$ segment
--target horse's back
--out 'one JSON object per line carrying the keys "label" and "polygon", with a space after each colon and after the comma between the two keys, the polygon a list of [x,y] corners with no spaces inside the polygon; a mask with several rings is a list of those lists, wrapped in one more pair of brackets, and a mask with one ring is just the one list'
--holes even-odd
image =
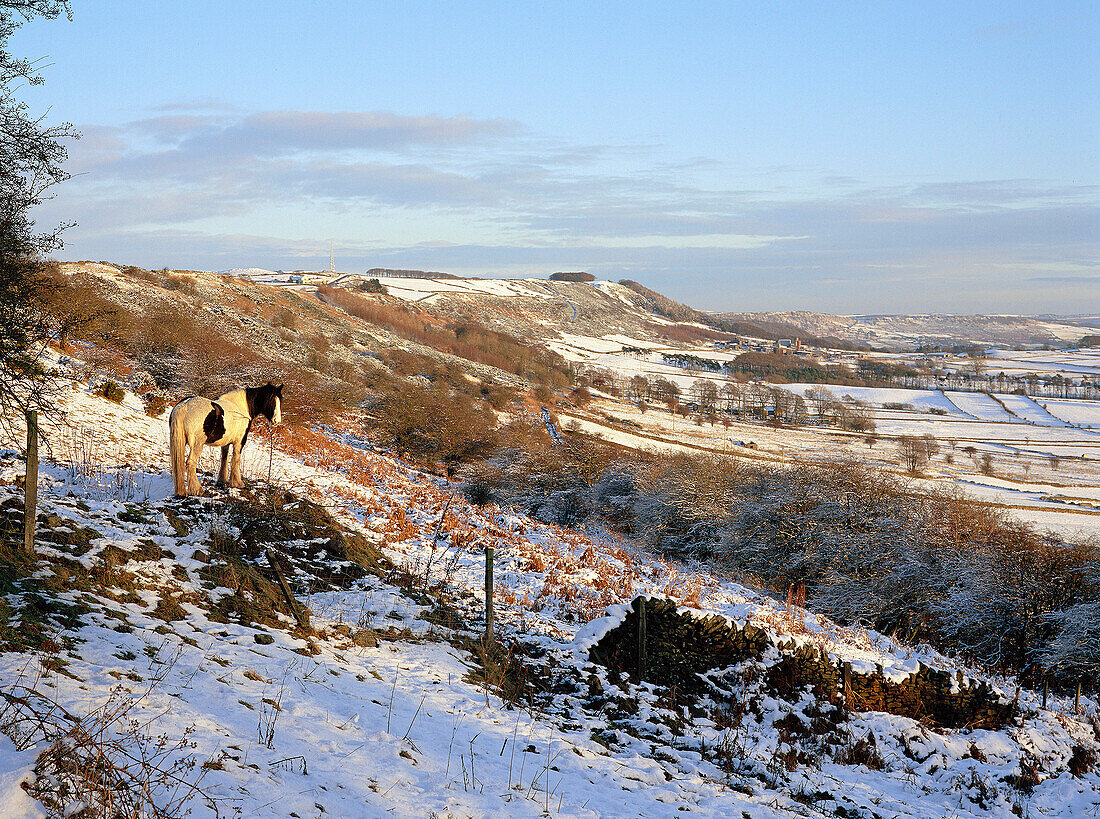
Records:
{"label": "horse's back", "polygon": [[213,402],[209,399],[199,396],[193,396],[180,400],[173,408],[169,417],[169,423],[188,423],[197,418],[204,418],[213,409]]}
{"label": "horse's back", "polygon": [[206,444],[221,445],[225,436],[224,411],[217,403],[201,396],[183,399],[174,406],[169,419],[170,431],[177,431],[185,438],[189,445],[201,441]]}

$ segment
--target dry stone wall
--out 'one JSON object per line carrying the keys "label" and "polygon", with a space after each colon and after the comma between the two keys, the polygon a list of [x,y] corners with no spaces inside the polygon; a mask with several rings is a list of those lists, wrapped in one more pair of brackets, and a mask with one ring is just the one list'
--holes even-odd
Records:
{"label": "dry stone wall", "polygon": [[[777,641],[767,632],[751,624],[740,626],[716,615],[698,616],[678,609],[673,601],[640,596],[620,624],[602,637],[589,651],[593,661],[650,682],[677,687],[680,691],[701,693],[712,687],[703,674],[751,659],[762,660],[768,648],[773,646],[781,656],[768,667],[768,683],[780,694],[811,686],[819,697],[835,701],[843,700],[849,709],[880,711],[923,720],[947,728],[967,727],[998,728],[1014,716],[1014,704],[1003,702],[999,693],[985,683],[967,680],[960,672],[943,671],[922,664],[905,679],[895,682],[884,675],[880,665],[874,673],[860,673],[813,645],[798,645],[793,641]],[[645,605],[645,658],[638,650],[639,605]]]}

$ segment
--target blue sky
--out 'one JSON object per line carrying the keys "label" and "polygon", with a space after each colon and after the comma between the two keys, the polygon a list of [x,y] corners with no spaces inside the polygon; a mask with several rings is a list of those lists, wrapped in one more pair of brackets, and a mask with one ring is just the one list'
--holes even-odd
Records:
{"label": "blue sky", "polygon": [[40,221],[76,220],[60,257],[106,259],[146,266],[324,268],[333,238],[339,270],[411,266],[470,275],[544,276],[556,270],[586,269],[602,278],[631,278],[703,309],[871,312],[1100,312],[1100,11],[1095,3],[402,3],[346,2],[130,3],[73,1],[74,20],[29,23],[11,41],[16,54],[47,57],[46,85],[23,92],[34,108],[77,125],[85,136],[70,149],[73,176],[41,212]]}

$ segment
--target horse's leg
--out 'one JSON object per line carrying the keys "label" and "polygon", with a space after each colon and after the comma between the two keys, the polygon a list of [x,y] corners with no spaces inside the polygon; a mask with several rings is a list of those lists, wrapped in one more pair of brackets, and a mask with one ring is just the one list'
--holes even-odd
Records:
{"label": "horse's leg", "polygon": [[230,486],[237,488],[243,488],[244,486],[240,470],[241,458],[241,454],[243,447],[243,441],[233,444],[231,479]]}
{"label": "horse's leg", "polygon": [[187,472],[188,494],[199,496],[204,495],[202,487],[197,475],[197,467],[204,443],[196,437],[191,444],[187,460]]}
{"label": "horse's leg", "polygon": [[230,445],[221,446],[221,462],[219,474],[217,481],[217,486],[222,487],[226,485],[227,479],[227,471]]}

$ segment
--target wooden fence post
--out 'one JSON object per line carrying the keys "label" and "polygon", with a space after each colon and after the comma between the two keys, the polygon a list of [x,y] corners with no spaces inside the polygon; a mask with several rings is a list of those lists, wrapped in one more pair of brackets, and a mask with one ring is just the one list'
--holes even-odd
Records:
{"label": "wooden fence post", "polygon": [[646,655],[646,614],[645,599],[642,595],[637,598],[638,629],[637,634],[637,665],[639,680],[644,680],[646,673],[647,658]]}
{"label": "wooden fence post", "polygon": [[27,450],[25,480],[24,484],[25,504],[24,549],[28,556],[34,556],[34,546],[37,505],[38,461],[38,434],[37,411],[29,410],[25,412],[27,428]]}
{"label": "wooden fence post", "polygon": [[291,590],[282,572],[277,563],[274,555],[269,548],[265,553],[269,564],[273,570],[285,599],[293,614],[300,628],[304,629],[308,629],[309,625],[309,620],[308,613],[302,611]]}
{"label": "wooden fence post", "polygon": [[485,569],[485,614],[486,624],[485,633],[486,637],[492,638],[494,633],[494,612],[493,599],[494,589],[493,566],[495,549],[491,546],[486,546]]}

